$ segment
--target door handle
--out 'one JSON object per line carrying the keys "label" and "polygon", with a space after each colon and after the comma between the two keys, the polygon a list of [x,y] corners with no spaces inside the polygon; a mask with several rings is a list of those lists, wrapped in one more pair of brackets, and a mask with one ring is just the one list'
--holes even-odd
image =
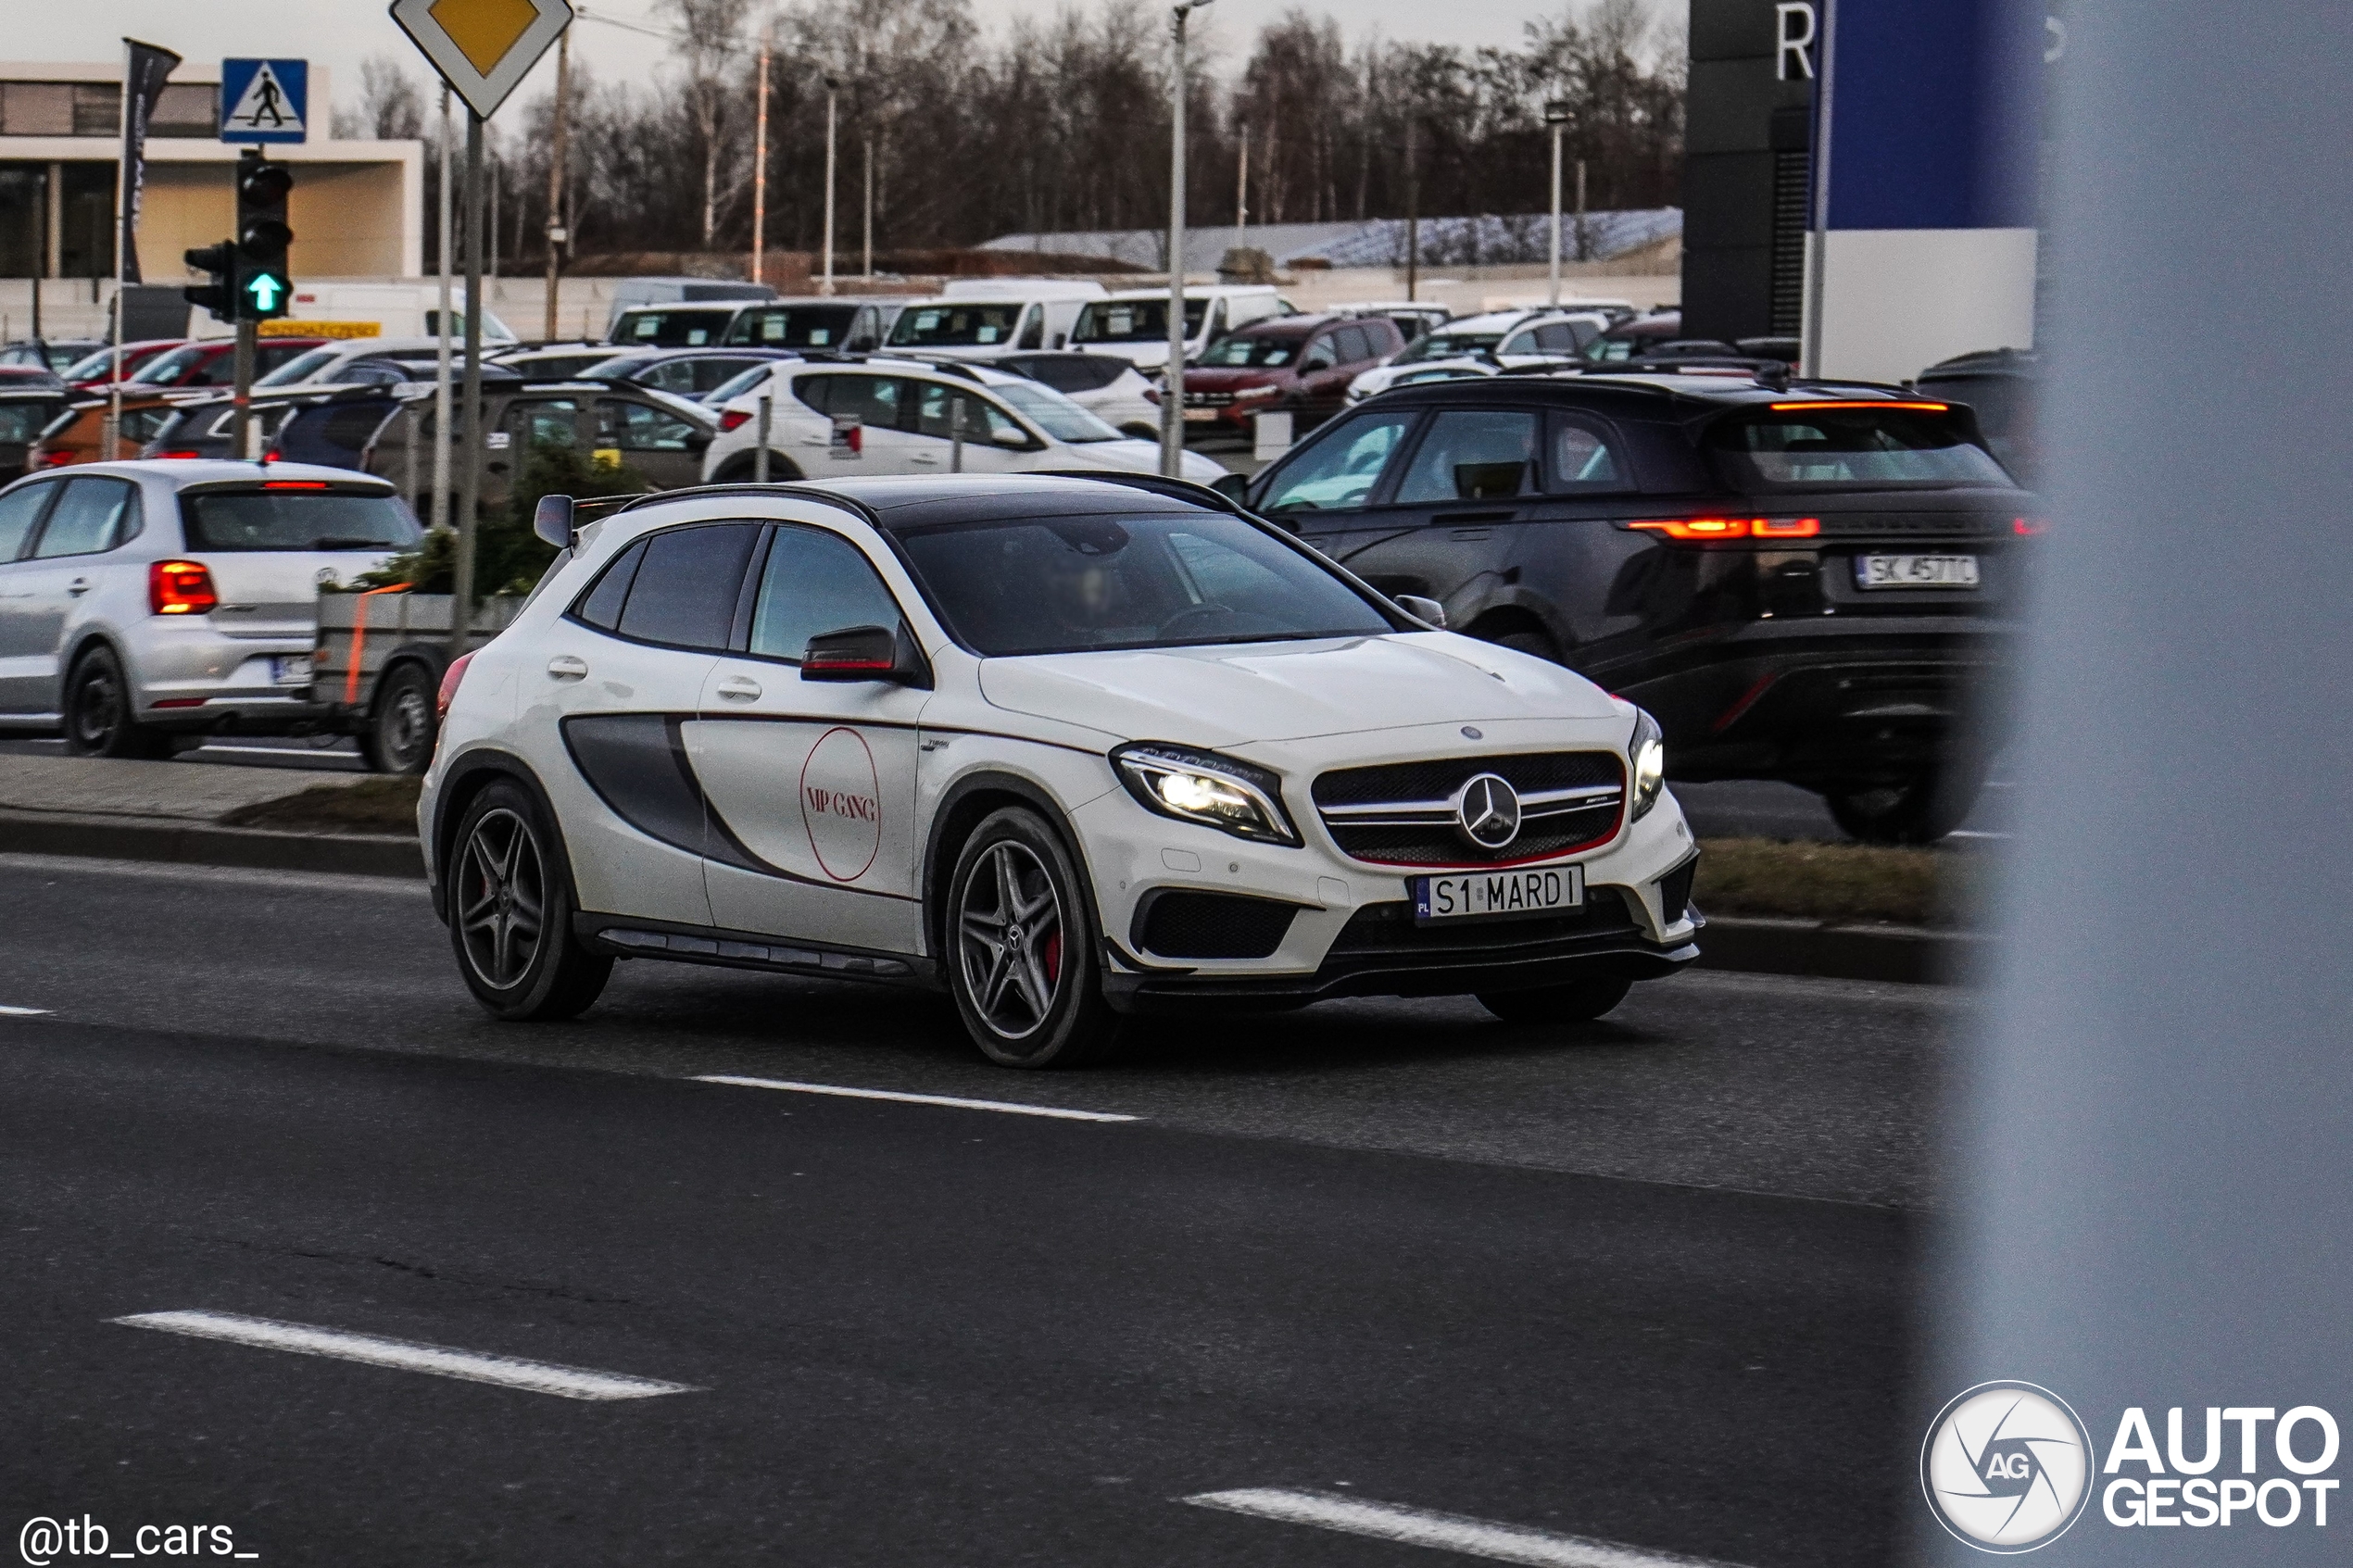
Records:
{"label": "door handle", "polygon": [[927,466],[937,466],[940,460],[937,455],[920,454],[912,455],[911,460],[913,464]]}
{"label": "door handle", "polygon": [[560,655],[550,659],[547,667],[547,674],[558,680],[580,680],[585,678],[589,671],[589,667],[585,659],[570,655]]}
{"label": "door handle", "polygon": [[716,689],[717,695],[724,699],[742,701],[757,700],[762,694],[763,688],[756,682],[742,676],[729,676],[718,683]]}
{"label": "door handle", "polygon": [[86,578],[76,578],[69,584],[68,591],[70,596],[78,597],[89,591],[91,584]]}

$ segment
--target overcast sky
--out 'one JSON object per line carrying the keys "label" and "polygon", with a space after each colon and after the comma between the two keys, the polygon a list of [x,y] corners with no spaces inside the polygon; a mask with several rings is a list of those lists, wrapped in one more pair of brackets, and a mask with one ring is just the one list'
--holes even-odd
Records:
{"label": "overcast sky", "polygon": [[[0,0],[9,16],[0,40],[0,57],[14,61],[119,59],[120,37],[127,34],[173,49],[194,61],[237,56],[304,56],[331,69],[337,102],[356,102],[358,64],[371,54],[393,53],[424,73],[422,60],[386,15],[385,0],[83,0],[57,5],[44,0]],[[1518,43],[1526,19],[1557,12],[1574,0],[1348,0],[1324,6],[1304,0],[1305,9],[1338,14],[1353,38],[1376,29],[1393,38],[1477,44]],[[574,44],[602,78],[650,79],[664,52],[656,39],[589,19],[577,26]],[[1303,0],[1218,0],[1197,22],[1219,44],[1227,68],[1237,66],[1257,29]],[[993,24],[1019,16],[1049,17],[1060,7],[1056,0],[974,0],[977,13]],[[586,11],[622,20],[646,20],[655,13],[654,0],[587,0]],[[550,67],[546,66],[520,90],[516,103],[538,95]],[[1150,7],[1156,23],[1165,11],[1156,3]]]}

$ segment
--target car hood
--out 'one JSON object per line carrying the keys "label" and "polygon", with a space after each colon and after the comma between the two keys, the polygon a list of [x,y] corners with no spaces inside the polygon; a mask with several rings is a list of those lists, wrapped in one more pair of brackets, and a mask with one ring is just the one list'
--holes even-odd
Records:
{"label": "car hood", "polygon": [[1189,392],[1231,392],[1257,386],[1289,384],[1297,378],[1288,368],[1192,368],[1185,371],[1184,383]]}
{"label": "car hood", "polygon": [[1550,662],[1449,633],[1428,633],[1279,644],[994,658],[981,666],[981,692],[992,705],[1014,712],[1085,725],[1125,739],[1227,746],[1379,730],[1515,720],[1604,719],[1618,711],[1609,697],[1585,679]]}

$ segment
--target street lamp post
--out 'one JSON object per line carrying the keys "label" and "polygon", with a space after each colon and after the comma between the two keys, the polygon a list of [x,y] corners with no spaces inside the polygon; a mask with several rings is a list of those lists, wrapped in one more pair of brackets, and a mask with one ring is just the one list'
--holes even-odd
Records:
{"label": "street lamp post", "polygon": [[824,256],[822,295],[829,297],[837,293],[835,278],[837,162],[838,78],[829,75],[825,79],[826,103],[825,199],[824,231]]}
{"label": "street lamp post", "polygon": [[1189,15],[1214,0],[1186,0],[1173,8],[1171,211],[1168,251],[1169,280],[1168,357],[1164,371],[1162,409],[1162,470],[1164,477],[1181,478],[1184,433],[1185,307],[1186,182],[1187,178],[1187,42]]}
{"label": "street lamp post", "polygon": [[763,282],[768,158],[768,131],[773,20],[763,21],[757,63],[752,245],[750,281],[755,284]]}
{"label": "street lamp post", "polygon": [[1559,307],[1562,295],[1563,217],[1563,157],[1565,128],[1571,116],[1571,104],[1554,99],[1544,106],[1544,122],[1551,128],[1552,159],[1550,271],[1550,306]]}

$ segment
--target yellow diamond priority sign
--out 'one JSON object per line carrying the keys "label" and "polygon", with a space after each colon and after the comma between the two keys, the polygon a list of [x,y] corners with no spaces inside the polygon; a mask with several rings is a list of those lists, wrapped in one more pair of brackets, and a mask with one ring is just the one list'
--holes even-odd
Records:
{"label": "yellow diamond priority sign", "polygon": [[446,82],[477,116],[488,119],[572,21],[574,13],[567,0],[393,0],[390,17],[415,43]]}

